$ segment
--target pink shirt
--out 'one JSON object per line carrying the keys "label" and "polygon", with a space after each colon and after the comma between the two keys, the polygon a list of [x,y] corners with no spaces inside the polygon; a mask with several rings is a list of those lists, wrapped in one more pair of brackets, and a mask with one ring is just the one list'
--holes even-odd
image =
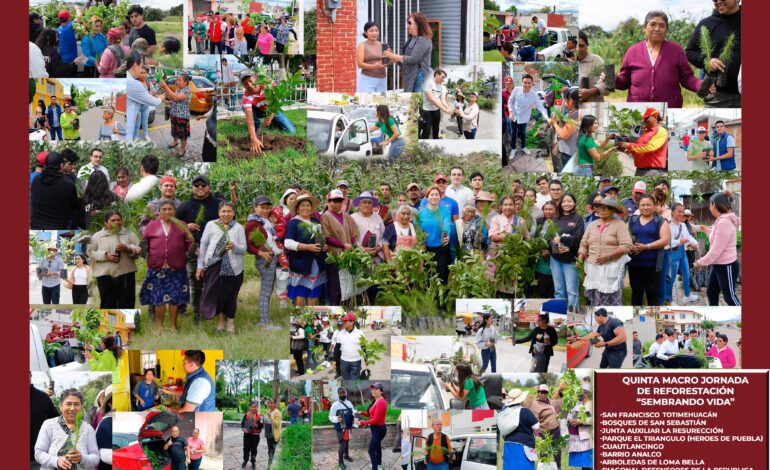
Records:
{"label": "pink shirt", "polygon": [[260,33],[258,37],[257,43],[261,54],[266,55],[270,54],[274,40],[272,34],[268,33]]}
{"label": "pink shirt", "polygon": [[714,264],[723,265],[731,264],[737,260],[737,230],[739,223],[737,216],[733,213],[727,213],[719,216],[711,228],[709,233],[710,247],[708,253],[698,260],[699,266],[706,266]]}
{"label": "pink shirt", "polygon": [[723,368],[735,368],[737,363],[734,352],[729,346],[725,346],[725,348],[720,352],[715,344],[708,352],[707,356],[720,358],[721,363]]}
{"label": "pink shirt", "polygon": [[205,448],[205,442],[198,438],[193,438],[191,437],[187,439],[188,446],[190,450],[190,459],[193,460],[201,459],[203,455],[194,451]]}

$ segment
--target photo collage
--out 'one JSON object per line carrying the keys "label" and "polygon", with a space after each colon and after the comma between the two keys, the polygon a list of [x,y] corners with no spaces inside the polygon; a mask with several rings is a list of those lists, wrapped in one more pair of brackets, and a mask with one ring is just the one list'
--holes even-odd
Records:
{"label": "photo collage", "polygon": [[272,469],[285,470],[545,470],[594,468],[593,386],[595,369],[741,369],[741,1],[684,0],[607,6],[603,0],[29,0],[29,283],[31,423],[31,469],[199,470]]}

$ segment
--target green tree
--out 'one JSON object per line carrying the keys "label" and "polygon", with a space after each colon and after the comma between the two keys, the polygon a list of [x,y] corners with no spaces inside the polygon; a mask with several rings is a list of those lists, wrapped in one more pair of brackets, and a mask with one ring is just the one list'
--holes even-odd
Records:
{"label": "green tree", "polygon": [[518,10],[516,6],[515,5],[511,5],[507,10],[504,11],[511,13],[515,16],[518,16]]}
{"label": "green tree", "polygon": [[183,5],[180,3],[179,5],[172,7],[168,10],[168,16],[182,16],[183,14]]}
{"label": "green tree", "polygon": [[162,21],[164,17],[164,11],[158,8],[149,7],[144,8],[144,20],[148,22],[158,21]]}
{"label": "green tree", "polygon": [[29,103],[30,105],[33,101],[36,93],[36,80],[30,77],[29,82]]}
{"label": "green tree", "polygon": [[314,8],[304,13],[304,34],[305,40],[304,51],[305,55],[315,55],[316,53],[316,13],[317,13],[315,8]]}
{"label": "green tree", "polygon": [[581,27],[580,30],[585,33],[588,37],[590,44],[591,39],[606,36],[606,34],[601,27],[594,25],[588,25],[590,26]]}
{"label": "green tree", "polygon": [[715,322],[707,318],[701,323],[701,327],[704,329],[714,329],[716,325]]}
{"label": "green tree", "polygon": [[500,11],[502,9],[501,8],[498,3],[494,0],[484,0],[484,10]]}

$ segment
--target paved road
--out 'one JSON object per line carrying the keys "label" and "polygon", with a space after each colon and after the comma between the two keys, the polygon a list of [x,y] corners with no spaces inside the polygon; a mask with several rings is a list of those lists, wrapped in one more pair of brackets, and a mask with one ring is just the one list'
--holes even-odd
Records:
{"label": "paved road", "polygon": [[[187,142],[187,147],[185,155],[182,159],[187,162],[202,161],[202,157],[203,139],[205,138],[206,124],[205,119],[197,119],[198,115],[191,113],[190,126],[190,136]],[[155,118],[154,122],[150,124],[149,131],[150,140],[159,148],[167,148],[172,142],[170,121],[165,120],[165,104],[160,104],[155,111]]]}
{"label": "paved road", "polygon": [[[529,343],[524,344],[520,344],[513,346],[509,337],[507,337],[502,341],[497,343],[497,373],[526,373],[530,372],[532,357],[529,352]],[[557,373],[562,371],[566,363],[566,353],[563,351],[555,351],[554,355],[551,359],[549,365],[549,372]],[[462,342],[473,343],[472,339],[463,338]],[[487,368],[487,372],[491,372],[491,368]]]}
{"label": "paved road", "polygon": [[[364,331],[364,335],[368,341],[375,339],[384,344],[386,348],[379,361],[370,367],[372,380],[390,380],[391,374],[390,362],[388,358],[390,353],[391,336],[401,334],[396,329],[389,329],[372,331],[367,328]],[[292,380],[330,380],[334,378],[335,370],[333,362],[328,362],[325,367],[323,365],[312,373],[307,373],[301,376],[292,376]],[[296,366],[292,363],[292,374],[296,374]]]}
{"label": "paved road", "polygon": [[[679,138],[669,139],[668,150],[668,167],[670,171],[678,170],[689,171],[693,171],[693,162],[688,161],[686,158],[686,153],[684,149],[680,147],[681,141]],[[742,169],[741,149],[736,148],[735,152],[736,158],[736,164],[738,169]]]}
{"label": "paved road", "polygon": [[[240,426],[231,426],[225,425],[224,430],[224,466],[219,468],[226,470],[240,470],[243,462],[243,433]],[[256,459],[257,469],[266,469],[268,461],[268,452],[266,439],[261,438],[258,447],[257,455]],[[280,442],[275,452],[277,457],[280,447]],[[250,464],[246,468],[251,469]]]}
{"label": "paved road", "polygon": [[[313,457],[313,466],[315,470],[333,470],[338,469],[338,462],[337,447],[321,450],[314,448]],[[393,439],[389,432],[384,439],[382,444],[383,468],[387,470],[396,469],[400,469],[400,454],[392,452],[392,446]],[[346,462],[346,468],[350,470],[367,470],[371,469],[371,462],[366,448],[361,449],[350,449],[350,455],[354,462]]]}
{"label": "paved road", "polygon": [[[36,271],[37,263],[29,265],[29,304],[42,304],[42,282],[37,279]],[[60,304],[72,304],[72,290],[65,287],[65,281],[62,281],[60,289]],[[71,266],[67,269],[71,271]]]}
{"label": "paved road", "polygon": [[[80,115],[81,129],[81,140],[90,141],[94,141],[98,139],[99,127],[103,121],[103,108],[99,107],[95,107],[88,110]],[[115,113],[115,120],[125,126],[125,115],[121,113]],[[125,136],[118,135],[118,140],[125,141]]]}
{"label": "paved road", "polygon": [[[477,130],[476,139],[494,139],[496,140],[500,138],[500,126],[495,126],[490,124],[497,122],[495,113],[490,111],[480,110],[479,125]],[[444,115],[442,120],[442,124],[441,128],[443,133],[443,138],[450,140],[464,140],[464,136],[458,136],[458,127],[457,122],[454,116]]]}

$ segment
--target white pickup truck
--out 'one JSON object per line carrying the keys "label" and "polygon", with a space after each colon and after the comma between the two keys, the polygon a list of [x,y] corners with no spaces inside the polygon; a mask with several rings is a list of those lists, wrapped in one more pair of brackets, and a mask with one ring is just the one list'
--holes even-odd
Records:
{"label": "white pickup truck", "polygon": [[[547,27],[548,43],[552,45],[542,50],[537,53],[537,61],[558,60],[566,60],[563,56],[563,52],[566,48],[568,39],[571,35],[569,30],[566,28]],[[576,55],[577,51],[575,48],[574,52]]]}
{"label": "white pickup truck", "polygon": [[350,120],[345,114],[326,111],[308,110],[307,115],[307,124],[308,138],[316,147],[319,155],[339,157],[355,160],[360,160],[376,158],[386,158],[387,148],[373,145],[366,118],[361,118]]}

